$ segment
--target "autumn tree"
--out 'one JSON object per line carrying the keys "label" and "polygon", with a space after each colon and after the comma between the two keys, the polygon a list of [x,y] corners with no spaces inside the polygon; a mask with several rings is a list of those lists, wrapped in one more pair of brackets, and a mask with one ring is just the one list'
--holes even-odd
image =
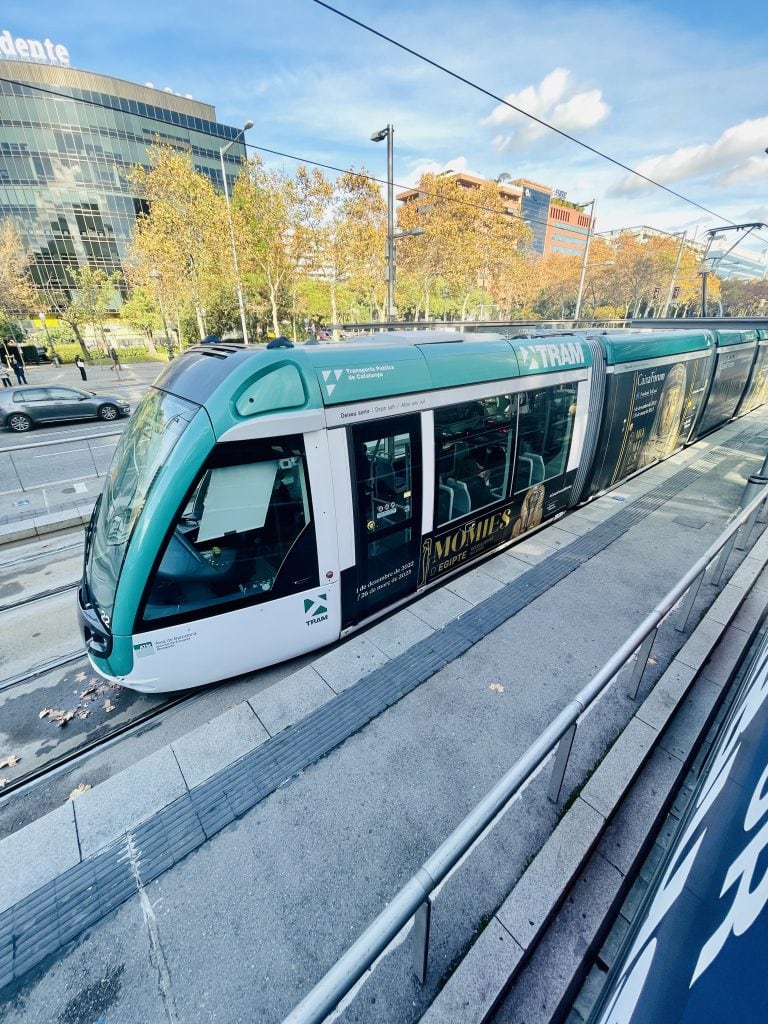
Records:
{"label": "autumn tree", "polygon": [[403,231],[422,231],[420,236],[405,238],[399,244],[398,261],[404,276],[410,279],[418,295],[418,301],[413,313],[415,319],[423,312],[425,318],[429,318],[431,304],[442,281],[448,282],[451,269],[451,254],[459,249],[463,214],[458,212],[458,205],[464,197],[462,188],[453,176],[424,174],[417,185],[418,194],[403,204],[398,211],[398,226]]}
{"label": "autumn tree", "polygon": [[329,234],[329,258],[333,271],[331,301],[333,322],[338,320],[338,301],[340,286],[349,298],[350,303],[365,311],[368,319],[372,319],[375,310],[380,320],[386,315],[387,288],[386,269],[387,207],[378,184],[361,169],[360,173],[350,170],[338,178],[334,188],[332,225]]}
{"label": "autumn tree", "polygon": [[744,280],[730,279],[722,282],[722,298],[725,314],[729,316],[764,316],[768,307],[768,281],[764,279]]}
{"label": "autumn tree", "polygon": [[531,264],[531,273],[536,285],[536,295],[532,305],[535,314],[545,319],[569,319],[573,314],[576,304],[582,259],[577,255],[555,252],[534,259]]}
{"label": "autumn tree", "polygon": [[6,218],[0,222],[0,311],[8,321],[21,314],[25,314],[34,308],[36,297],[28,273],[31,256],[22,241],[21,236],[15,223],[11,218]]}
{"label": "autumn tree", "polygon": [[68,293],[59,290],[51,289],[45,292],[46,303],[59,319],[70,327],[87,361],[91,362],[91,356],[80,329],[90,323],[95,337],[99,335],[105,350],[104,324],[110,307],[114,301],[119,282],[119,275],[115,273],[108,275],[105,271],[85,265],[71,275],[72,286]]}
{"label": "autumn tree", "polygon": [[293,237],[299,225],[298,210],[298,195],[295,182],[283,170],[266,168],[259,157],[254,157],[238,178],[232,190],[233,221],[237,239],[240,270],[248,291],[263,290],[275,334],[280,335],[280,313],[289,307],[298,271],[297,246]]}
{"label": "autumn tree", "polygon": [[147,204],[147,212],[138,218],[129,250],[129,277],[133,284],[149,288],[158,273],[166,293],[171,299],[176,322],[187,305],[193,310],[200,338],[206,336],[205,309],[210,300],[218,300],[224,288],[234,297],[234,276],[225,201],[206,176],[195,171],[190,156],[165,145],[154,144],[149,148],[149,168],[137,166],[129,177]]}
{"label": "autumn tree", "polygon": [[154,335],[162,329],[162,318],[157,299],[153,295],[146,287],[136,286],[120,309],[120,315],[121,321],[143,334],[147,340],[147,344],[150,354],[155,354]]}

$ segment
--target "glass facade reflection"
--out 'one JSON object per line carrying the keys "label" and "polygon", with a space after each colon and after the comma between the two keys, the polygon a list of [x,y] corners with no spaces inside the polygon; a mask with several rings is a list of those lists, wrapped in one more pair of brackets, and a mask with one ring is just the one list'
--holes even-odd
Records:
{"label": "glass facade reflection", "polygon": [[551,191],[525,179],[519,179],[513,183],[522,188],[521,205],[521,215],[532,232],[532,240],[531,247],[533,252],[539,255],[544,255],[550,205]]}
{"label": "glass facade reflection", "polygon": [[[13,217],[34,257],[31,272],[38,286],[69,292],[72,270],[86,264],[109,273],[120,270],[136,216],[143,210],[143,202],[129,184],[127,175],[136,164],[147,166],[149,144],[158,141],[190,154],[195,169],[209,177],[217,188],[223,189],[219,149],[237,135],[240,129],[217,123],[212,105],[105,76],[59,66],[0,60],[0,218]],[[246,150],[241,140],[224,155],[229,183],[234,181]]]}

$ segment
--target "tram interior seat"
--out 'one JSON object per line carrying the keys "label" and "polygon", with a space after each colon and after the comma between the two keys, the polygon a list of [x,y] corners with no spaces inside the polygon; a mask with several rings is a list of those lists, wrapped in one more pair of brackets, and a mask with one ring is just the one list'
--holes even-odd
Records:
{"label": "tram interior seat", "polygon": [[531,485],[538,483],[544,480],[546,476],[545,465],[542,456],[538,454],[529,452],[525,455],[531,462],[532,466],[531,477]]}
{"label": "tram interior seat", "polygon": [[453,493],[453,519],[471,512],[471,501],[469,491],[466,483],[449,478],[446,483]]}
{"label": "tram interior seat", "polygon": [[523,455],[518,455],[515,471],[514,482],[514,489],[515,493],[528,489],[531,485],[532,481],[533,465],[530,457]]}
{"label": "tram interior seat", "polygon": [[454,494],[452,489],[448,485],[441,482],[438,485],[438,523],[443,524],[448,522],[454,518],[453,511]]}

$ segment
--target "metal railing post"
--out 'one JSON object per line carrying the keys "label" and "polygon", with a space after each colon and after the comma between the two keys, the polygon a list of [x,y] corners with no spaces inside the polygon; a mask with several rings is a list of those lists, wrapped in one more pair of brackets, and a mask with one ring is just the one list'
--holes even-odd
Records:
{"label": "metal railing post", "polygon": [[88,450],[92,461],[95,475],[98,479],[99,475],[98,469],[90,440],[87,443]]}
{"label": "metal railing post", "polygon": [[558,745],[547,794],[549,800],[554,803],[558,802],[577,727],[578,723],[574,722],[563,736]]}
{"label": "metal railing post", "polygon": [[9,460],[18,481],[21,492],[24,493],[25,489],[24,485],[14,459],[13,453],[9,453]]}
{"label": "metal railing post", "polygon": [[712,579],[713,584],[717,587],[720,585],[728,560],[736,542],[737,532],[735,532],[722,549]]}
{"label": "metal railing post", "polygon": [[431,918],[432,900],[429,896],[414,914],[414,922],[412,946],[412,960],[413,970],[420,984],[425,984],[427,972]]}
{"label": "metal railing post", "polygon": [[643,675],[659,628],[655,627],[647,636],[638,649],[636,656],[636,663],[629,681],[628,688],[628,696],[633,700],[636,698]]}
{"label": "metal railing post", "polygon": [[706,570],[704,570],[691,585],[683,602],[675,628],[679,632],[684,632],[687,626],[688,620],[705,575]]}
{"label": "metal railing post", "polygon": [[[754,526],[765,507],[765,502],[761,502],[753,511],[740,530],[741,537],[738,546],[739,550],[744,550],[749,546],[749,542]],[[746,507],[765,487],[768,483],[768,479],[758,475],[751,475],[748,480],[742,499],[742,508]]]}

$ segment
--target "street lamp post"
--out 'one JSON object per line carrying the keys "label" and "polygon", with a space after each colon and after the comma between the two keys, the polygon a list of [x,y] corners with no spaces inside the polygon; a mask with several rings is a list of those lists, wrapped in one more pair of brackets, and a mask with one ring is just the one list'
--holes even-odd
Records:
{"label": "street lamp post", "polygon": [[587,203],[583,204],[581,208],[584,209],[588,206],[590,207],[590,212],[587,236],[583,257],[576,305],[574,315],[574,322],[578,321],[580,314],[587,266],[594,219],[595,198]]}
{"label": "street lamp post", "polygon": [[243,294],[239,271],[234,231],[226,170],[224,162],[224,155],[240,138],[245,131],[253,127],[254,121],[248,120],[236,135],[224,146],[220,148],[220,159],[228,221],[232,250],[239,309],[243,335],[243,340],[246,345],[249,343]]}
{"label": "street lamp post", "polygon": [[394,243],[395,239],[394,226],[393,139],[394,128],[389,123],[385,128],[371,135],[370,139],[374,142],[379,142],[386,139],[387,145],[387,244],[386,248],[387,270],[387,320],[391,322],[395,314],[394,301],[394,280],[395,276],[394,261]]}

